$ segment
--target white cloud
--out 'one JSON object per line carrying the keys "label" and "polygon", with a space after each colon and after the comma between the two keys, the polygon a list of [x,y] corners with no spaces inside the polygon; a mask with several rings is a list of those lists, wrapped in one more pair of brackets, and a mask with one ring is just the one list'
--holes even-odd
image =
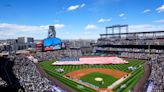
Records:
{"label": "white cloud", "polygon": [[79,7],[79,5],[74,5],[73,7],[73,5],[67,8],[68,11],[72,11],[78,9]]}
{"label": "white cloud", "polygon": [[[19,31],[17,30],[26,31],[35,31],[44,30],[48,29],[48,25],[36,26],[24,25],[12,24],[4,23],[0,23],[0,29],[5,31],[6,30],[12,30]],[[64,24],[52,24],[56,27],[54,28],[63,28],[64,26]]]}
{"label": "white cloud", "polygon": [[85,28],[85,30],[90,30],[97,29],[97,26],[92,24],[88,24]]}
{"label": "white cloud", "polygon": [[160,23],[164,23],[164,19],[160,19],[162,20],[156,20],[153,22]]}
{"label": "white cloud", "polygon": [[97,21],[99,22],[101,23],[102,22],[108,22],[112,20],[110,19],[106,19],[102,18]]}
{"label": "white cloud", "polygon": [[[42,36],[46,34],[47,34],[48,26],[48,25],[37,26],[23,25],[14,24],[4,23],[0,23],[0,39],[5,38],[5,39],[8,38],[15,38],[19,36],[30,36],[30,37],[32,36],[37,38],[38,37],[42,35]],[[64,26],[64,24],[53,24],[57,29],[65,27]]]}
{"label": "white cloud", "polygon": [[63,24],[54,24],[55,28],[62,28],[66,25]]}
{"label": "white cloud", "polygon": [[46,28],[43,26],[31,26],[23,25],[11,24],[5,23],[1,23],[0,25],[0,29],[5,31],[6,30],[10,30],[13,31],[11,30],[15,31],[13,30],[17,31],[15,30],[28,31],[36,31]]}
{"label": "white cloud", "polygon": [[68,7],[67,9],[68,11],[72,11],[78,9],[78,8],[82,8],[86,5],[84,3],[80,5],[73,5]]}
{"label": "white cloud", "polygon": [[156,9],[158,13],[164,12],[164,5],[161,6]]}
{"label": "white cloud", "polygon": [[81,8],[85,6],[84,2],[83,4],[80,5]]}
{"label": "white cloud", "polygon": [[142,12],[145,13],[152,11],[149,9],[146,9]]}
{"label": "white cloud", "polygon": [[118,15],[120,16],[121,17],[122,17],[126,14],[122,13]]}

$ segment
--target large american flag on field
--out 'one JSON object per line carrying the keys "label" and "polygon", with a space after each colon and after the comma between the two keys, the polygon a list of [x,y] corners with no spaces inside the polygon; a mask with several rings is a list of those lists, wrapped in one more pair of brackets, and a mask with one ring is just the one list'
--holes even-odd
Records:
{"label": "large american flag on field", "polygon": [[128,62],[120,58],[116,57],[82,57],[80,58],[65,58],[61,59],[58,61],[53,63],[53,65],[75,65],[90,64],[124,64],[128,63]]}

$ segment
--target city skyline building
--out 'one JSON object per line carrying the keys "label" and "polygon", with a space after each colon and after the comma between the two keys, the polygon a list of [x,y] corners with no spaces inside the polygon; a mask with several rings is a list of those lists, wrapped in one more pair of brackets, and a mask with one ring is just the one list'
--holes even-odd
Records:
{"label": "city skyline building", "polygon": [[56,33],[55,26],[50,25],[49,27],[48,34],[48,38],[55,38],[56,37]]}

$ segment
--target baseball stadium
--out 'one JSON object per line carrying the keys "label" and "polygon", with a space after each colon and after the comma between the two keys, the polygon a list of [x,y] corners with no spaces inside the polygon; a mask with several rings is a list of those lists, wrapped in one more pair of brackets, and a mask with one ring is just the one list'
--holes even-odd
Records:
{"label": "baseball stadium", "polygon": [[0,92],[164,92],[164,0],[0,0],[0,76]]}
{"label": "baseball stadium", "polygon": [[[100,37],[96,40],[63,40],[56,37],[55,27],[51,25],[48,31],[48,37],[36,43],[34,49],[24,49],[25,46],[14,45],[4,45],[0,46],[0,51],[2,52],[0,55],[0,90],[3,90],[17,92],[163,92],[163,75],[162,68],[163,70],[164,53],[163,49],[164,43],[164,31],[138,32],[129,32],[128,25],[114,25],[105,27],[105,34],[100,34]],[[121,32],[124,28],[126,32]],[[18,48],[18,50],[14,50],[14,48]]]}

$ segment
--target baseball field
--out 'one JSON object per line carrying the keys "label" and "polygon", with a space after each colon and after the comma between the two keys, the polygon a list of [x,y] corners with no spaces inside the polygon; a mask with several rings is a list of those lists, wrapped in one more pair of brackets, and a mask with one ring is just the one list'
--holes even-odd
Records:
{"label": "baseball field", "polygon": [[[104,90],[107,92],[126,92],[134,86],[141,76],[143,74],[144,70],[143,66],[142,66],[144,62],[141,60],[136,60],[126,59],[127,62],[128,60],[128,64],[117,64],[99,65],[51,65],[56,61],[43,61],[39,63],[40,67],[44,69],[44,70],[47,74],[55,79],[59,80],[59,81],[73,89],[77,92],[101,92]],[[123,78],[128,75],[130,75],[129,76],[125,78],[122,82],[116,85],[111,89],[109,89],[109,86],[113,84],[122,78]],[[136,70],[130,70],[127,68],[131,66],[136,67]],[[62,69],[65,71],[61,72],[57,72],[55,70],[57,69]]]}

